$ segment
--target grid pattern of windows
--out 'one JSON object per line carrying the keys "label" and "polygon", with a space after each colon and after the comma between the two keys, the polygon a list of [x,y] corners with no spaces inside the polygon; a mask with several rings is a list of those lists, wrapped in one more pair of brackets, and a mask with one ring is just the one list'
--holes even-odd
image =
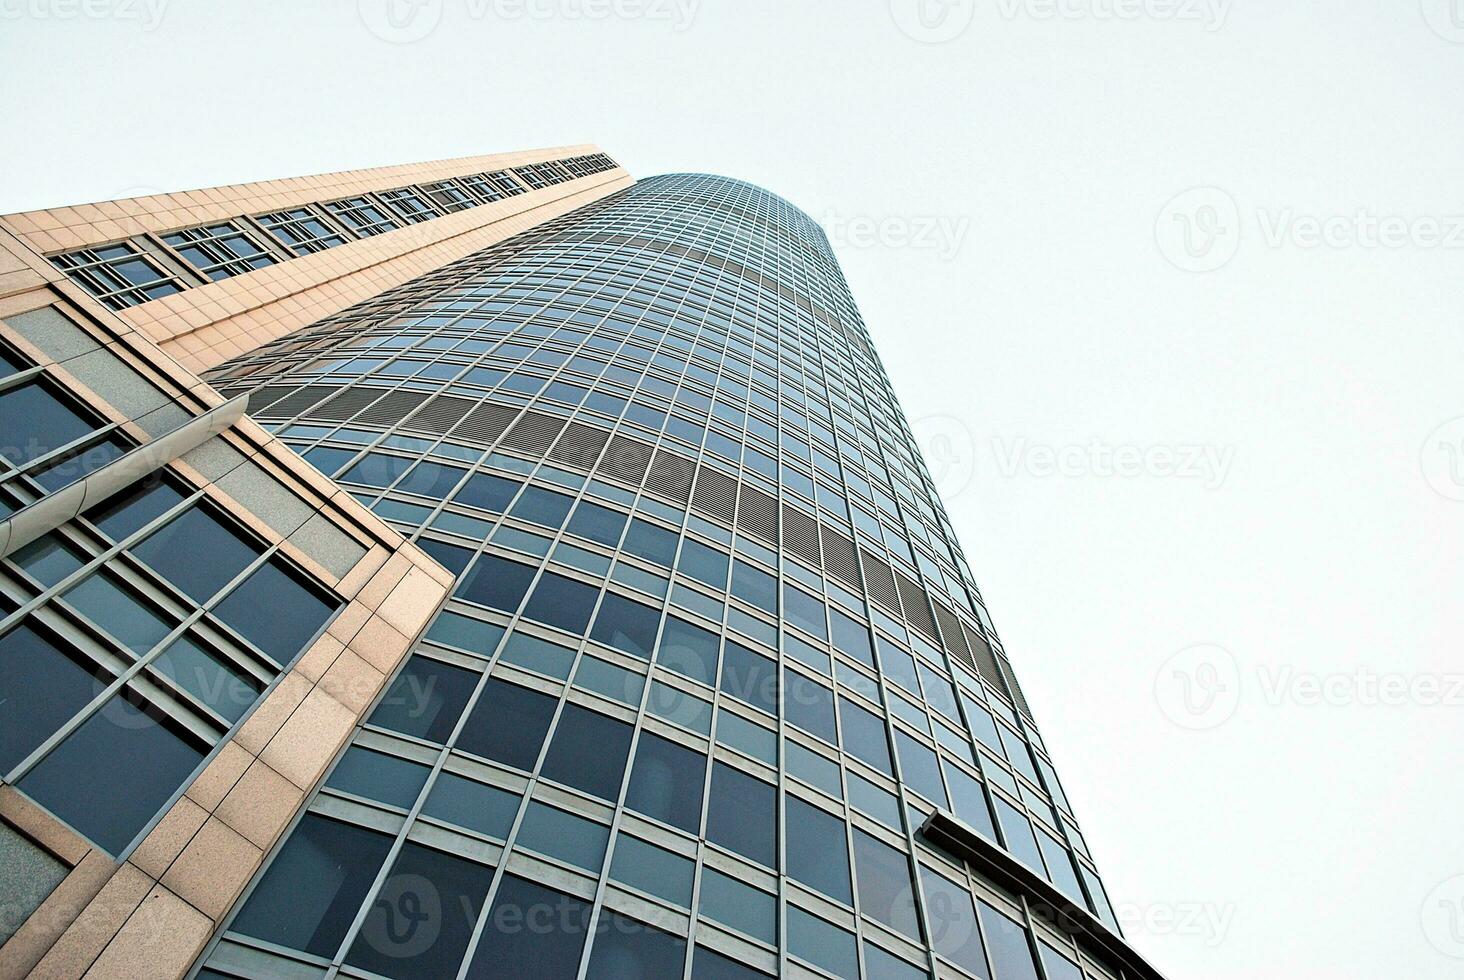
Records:
{"label": "grid pattern of windows", "polygon": [[277,260],[233,221],[220,223],[164,234],[161,239],[203,276],[215,281],[274,264]]}
{"label": "grid pattern of windows", "polygon": [[[910,432],[821,230],[786,202],[742,182],[693,175],[656,177],[221,366],[212,378],[223,390],[255,392],[254,412],[277,434],[458,575],[454,596],[394,679],[207,961],[219,973],[281,948],[399,976],[457,971],[485,977],[519,962],[537,976],[727,976],[781,975],[792,962],[836,976],[917,977],[960,970],[985,978],[1038,976],[1034,951],[1108,975],[1066,935],[1033,922],[1024,904],[927,844],[917,831],[932,809],[948,809],[1117,929],[1100,881]],[[424,893],[467,897],[434,925],[452,939],[421,947],[372,925],[377,907],[420,908]],[[305,906],[285,884],[307,879],[314,853],[333,847],[356,854]],[[531,936],[503,925],[537,907],[558,910]]]}
{"label": "grid pattern of windows", "polygon": [[344,243],[347,239],[311,207],[304,207],[260,215],[257,219],[264,228],[296,256],[318,252]]}
{"label": "grid pattern of windows", "polygon": [[144,255],[130,243],[120,242],[109,245],[82,249],[50,257],[55,265],[111,309],[118,310],[182,291],[185,286],[174,276],[162,270],[156,261]]}
{"label": "grid pattern of windows", "polygon": [[326,202],[324,207],[343,224],[359,235],[369,236],[392,230],[399,226],[386,209],[369,198],[361,196]]}

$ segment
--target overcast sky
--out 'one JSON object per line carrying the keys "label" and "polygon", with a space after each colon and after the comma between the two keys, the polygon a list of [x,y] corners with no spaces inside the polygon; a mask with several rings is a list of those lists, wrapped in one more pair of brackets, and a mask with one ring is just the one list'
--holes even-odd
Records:
{"label": "overcast sky", "polygon": [[424,0],[391,18],[383,0],[297,0],[266,5],[197,0],[0,0],[0,212],[348,168],[595,141],[637,175],[706,170],[762,183],[825,222],[904,406],[930,453],[955,523],[1133,943],[1175,978],[1453,978],[1464,974],[1464,665],[1460,642],[1464,587],[1464,193],[1464,0]]}

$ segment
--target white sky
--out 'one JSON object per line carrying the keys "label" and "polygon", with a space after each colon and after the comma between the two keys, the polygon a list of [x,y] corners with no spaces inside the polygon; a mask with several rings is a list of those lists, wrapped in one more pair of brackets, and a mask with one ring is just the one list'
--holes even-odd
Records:
{"label": "white sky", "polygon": [[[1460,643],[1464,501],[1464,462],[1451,472],[1445,442],[1464,454],[1463,412],[1464,208],[1458,174],[1464,143],[1464,0],[980,0],[925,0],[928,44],[918,43],[918,0],[699,0],[529,0],[537,18],[485,0],[420,0],[438,27],[412,43],[385,43],[366,28],[355,0],[255,4],[169,0],[0,0],[0,212],[164,190],[594,140],[640,176],[675,170],[714,171],[760,183],[834,225],[840,257],[908,413],[941,456],[949,508],[1133,941],[1173,978],[1443,978],[1464,975],[1463,781],[1464,705]],[[1416,682],[1401,704],[1375,704],[1359,669]],[[1183,671],[1200,692],[1226,687],[1202,714],[1184,713]],[[1176,455],[1139,457],[1138,474],[1112,475],[1108,455],[1158,449]],[[1439,244],[1429,223],[1373,228],[1390,217],[1433,219],[1458,240]],[[1308,698],[1308,679],[1325,681],[1326,704]],[[651,16],[572,18],[609,9]]]}

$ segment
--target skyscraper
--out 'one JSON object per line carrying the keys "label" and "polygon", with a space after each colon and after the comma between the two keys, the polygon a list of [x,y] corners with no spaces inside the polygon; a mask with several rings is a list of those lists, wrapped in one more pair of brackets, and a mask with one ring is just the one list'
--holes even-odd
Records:
{"label": "skyscraper", "polygon": [[59,976],[149,969],[206,976],[570,977],[957,976],[1059,980],[1158,976],[1123,941],[1094,863],[912,436],[822,230],[787,201],[740,181],[695,174],[633,180],[593,146],[201,191],[170,208],[124,201],[73,224],[55,213],[0,218],[27,292],[0,299],[10,376],[0,380],[6,451],[0,580],[1,879],[11,906],[0,962]]}

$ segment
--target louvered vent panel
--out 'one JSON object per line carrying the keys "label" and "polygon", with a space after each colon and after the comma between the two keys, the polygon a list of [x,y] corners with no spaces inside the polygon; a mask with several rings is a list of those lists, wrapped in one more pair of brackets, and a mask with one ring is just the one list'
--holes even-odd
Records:
{"label": "louvered vent panel", "polygon": [[474,408],[451,432],[453,438],[477,442],[490,445],[497,441],[511,421],[517,416],[518,410],[512,407],[488,403],[483,403]]}
{"label": "louvered vent panel", "polygon": [[610,437],[608,432],[589,426],[572,422],[567,426],[565,431],[548,457],[553,462],[586,470],[591,470],[598,459],[601,451]]}
{"label": "louvered vent panel", "polygon": [[821,532],[825,570],[857,592],[861,587],[857,559],[853,542],[827,527],[822,527]]}
{"label": "louvered vent panel", "polygon": [[414,391],[394,391],[385,395],[354,417],[353,421],[363,424],[387,426],[395,425],[423,403],[428,397],[427,393]]}
{"label": "louvered vent panel", "polygon": [[975,666],[980,676],[999,691],[1006,693],[1006,686],[998,668],[994,654],[989,644],[972,628],[963,624],[968,644],[974,659]]}
{"label": "louvered vent panel", "polygon": [[249,394],[247,410],[249,414],[266,414],[266,410],[292,391],[295,387],[287,385],[275,385],[263,387]]}
{"label": "louvered vent panel", "polygon": [[386,393],[388,389],[374,388],[351,388],[343,391],[328,401],[316,406],[302,418],[308,419],[341,422],[351,418],[382,395]]}
{"label": "louvered vent panel", "polygon": [[535,456],[545,455],[566,424],[565,419],[535,411],[527,411],[504,436],[502,445]]}
{"label": "louvered vent panel", "polygon": [[692,459],[661,449],[655,453],[648,470],[646,478],[646,488],[685,505],[690,495],[692,483],[695,475],[696,465]]}
{"label": "louvered vent panel", "polygon": [[467,416],[478,403],[474,399],[443,395],[438,395],[426,404],[400,427],[405,431],[413,431],[440,435],[444,435]]}
{"label": "louvered vent panel", "polygon": [[966,665],[974,669],[975,664],[966,645],[964,631],[958,618],[953,611],[937,600],[933,603],[936,617],[941,631],[944,646],[947,653]]}
{"label": "louvered vent panel", "polygon": [[270,405],[268,413],[262,413],[274,418],[294,418],[307,409],[341,390],[339,387],[322,385],[308,385]]}
{"label": "louvered vent panel", "polygon": [[740,489],[737,523],[738,528],[761,539],[775,548],[778,544],[778,505],[776,499],[749,486],[743,484]]}
{"label": "louvered vent panel", "polygon": [[1008,683],[1008,689],[1016,706],[1029,719],[1033,719],[1030,707],[1027,701],[1008,660],[1004,657],[999,657],[999,663],[1003,669],[1003,673]]}
{"label": "louvered vent panel", "polygon": [[899,604],[893,574],[888,564],[872,555],[869,551],[861,549],[861,554],[865,581],[868,594],[888,610],[899,616]]}
{"label": "louvered vent panel", "polygon": [[782,510],[783,523],[782,530],[783,548],[808,562],[815,568],[820,567],[820,558],[819,527],[818,522],[792,507],[784,506]]}
{"label": "louvered vent panel", "polygon": [[900,594],[907,621],[933,639],[939,636],[924,589],[916,582],[897,570],[895,574],[897,587]]}
{"label": "louvered vent panel", "polygon": [[652,453],[651,447],[641,442],[618,435],[611,438],[606,451],[596,471],[605,476],[638,486],[644,478]]}
{"label": "louvered vent panel", "polygon": [[707,467],[700,467],[698,480],[691,502],[692,508],[704,514],[729,525],[733,522],[736,510],[738,482],[736,478]]}

